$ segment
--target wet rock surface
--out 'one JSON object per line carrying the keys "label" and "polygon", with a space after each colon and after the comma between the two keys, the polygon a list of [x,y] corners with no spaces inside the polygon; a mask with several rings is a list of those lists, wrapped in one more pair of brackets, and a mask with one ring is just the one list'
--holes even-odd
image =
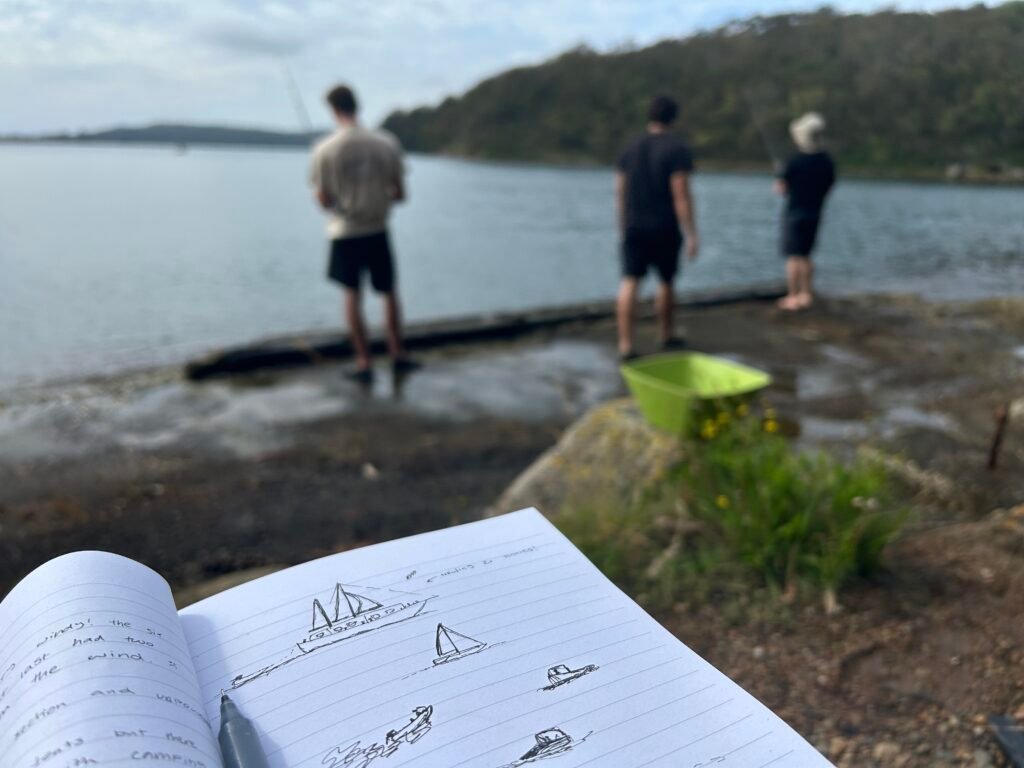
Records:
{"label": "wet rock surface", "polygon": [[365,390],[347,380],[337,365],[192,385],[164,372],[7,395],[0,420],[0,594],[38,564],[65,552],[85,548],[109,549],[149,564],[182,589],[240,569],[300,562],[338,550],[477,518],[519,471],[553,443],[566,422],[620,390],[612,352],[594,339],[544,337],[486,348],[453,348],[431,355],[423,372],[396,382],[382,363],[374,387]]}
{"label": "wet rock surface", "polygon": [[[520,472],[556,443],[563,429],[592,406],[626,393],[618,375],[610,321],[587,321],[539,331],[508,342],[448,346],[424,355],[425,369],[398,382],[381,365],[374,387],[368,392],[347,381],[339,364],[197,384],[185,383],[175,372],[163,371],[0,394],[0,593],[44,560],[75,548],[102,547],[144,560],[182,586],[242,568],[297,562],[341,548],[420,531],[482,515]],[[827,300],[807,314],[785,315],[766,302],[741,303],[684,311],[680,317],[695,348],[767,369],[776,382],[764,395],[799,443],[851,454],[867,444],[898,466],[932,522],[972,519],[1024,499],[1024,420],[1011,420],[996,472],[983,470],[994,427],[994,408],[1024,398],[1024,360],[1015,353],[1024,343],[1024,308],[1010,300],[972,305],[935,305],[900,296]],[[653,346],[653,327],[642,323],[638,343]]]}

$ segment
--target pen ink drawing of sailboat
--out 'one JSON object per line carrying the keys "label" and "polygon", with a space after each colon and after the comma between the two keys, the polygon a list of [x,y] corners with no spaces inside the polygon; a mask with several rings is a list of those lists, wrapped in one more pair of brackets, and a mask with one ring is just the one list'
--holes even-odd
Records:
{"label": "pen ink drawing of sailboat", "polygon": [[437,657],[432,661],[435,666],[457,660],[479,652],[488,647],[487,643],[482,642],[455,631],[439,623],[436,632],[436,644]]}
{"label": "pen ink drawing of sailboat", "polygon": [[540,690],[547,691],[553,690],[560,686],[570,683],[600,668],[595,665],[587,665],[578,669],[570,669],[567,665],[561,664],[548,669],[547,674],[549,685]]}
{"label": "pen ink drawing of sailboat", "polygon": [[421,613],[430,599],[391,590],[373,590],[369,588],[347,587],[337,582],[331,598],[325,607],[318,598],[313,600],[311,628],[305,638],[297,642],[298,649],[305,654],[359,635],[414,618]]}
{"label": "pen ink drawing of sailboat", "polygon": [[266,676],[314,651],[421,615],[432,596],[422,596],[394,590],[368,587],[354,587],[336,583],[331,598],[324,603],[317,597],[312,603],[312,621],[302,638],[297,641],[286,657],[251,672],[237,675],[231,680],[230,688],[235,689]]}

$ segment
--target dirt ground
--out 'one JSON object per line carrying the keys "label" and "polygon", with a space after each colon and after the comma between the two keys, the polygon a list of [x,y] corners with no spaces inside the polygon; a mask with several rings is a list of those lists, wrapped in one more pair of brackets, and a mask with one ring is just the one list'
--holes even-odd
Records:
{"label": "dirt ground", "polygon": [[[1004,764],[983,720],[992,714],[1024,713],[1024,514],[1003,512],[1024,501],[1024,414],[1010,425],[996,472],[984,468],[997,408],[1024,397],[1024,304],[931,305],[903,297],[836,298],[798,317],[783,316],[767,303],[737,304],[682,313],[693,347],[768,369],[776,379],[767,396],[799,444],[849,454],[866,444],[890,456],[916,509],[913,521],[889,554],[889,570],[880,584],[858,586],[842,595],[843,611],[827,618],[817,606],[751,606],[740,612],[680,603],[675,614],[661,618],[685,641],[778,712],[841,766],[984,766]],[[399,388],[385,376],[371,393],[358,392],[334,365],[197,385],[186,384],[172,371],[10,395],[0,405],[0,595],[34,567],[61,553],[85,547],[108,549],[148,563],[180,590],[240,569],[297,563],[326,553],[474,519],[573,419],[597,402],[622,394],[607,320],[550,329],[509,342],[457,346],[425,354],[426,368]]]}
{"label": "dirt ground", "polygon": [[[889,571],[880,583],[851,589],[843,597],[843,611],[829,618],[816,606],[785,608],[770,620],[743,621],[707,606],[681,609],[666,623],[681,639],[769,706],[840,766],[916,766],[932,768],[1005,765],[986,723],[992,714],[1024,714],[1024,510],[1013,515],[999,514],[981,522],[944,526],[905,536],[889,551]],[[745,614],[747,619],[765,608],[759,605]]]}

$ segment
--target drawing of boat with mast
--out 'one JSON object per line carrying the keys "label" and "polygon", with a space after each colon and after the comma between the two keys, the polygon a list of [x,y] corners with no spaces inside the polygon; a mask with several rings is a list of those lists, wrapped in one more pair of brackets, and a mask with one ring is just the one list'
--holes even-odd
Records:
{"label": "drawing of boat with mast", "polygon": [[454,661],[479,652],[487,648],[487,644],[457,632],[440,623],[437,626],[435,641],[437,656],[433,661],[434,666]]}
{"label": "drawing of boat with mast", "polygon": [[331,597],[326,606],[318,599],[314,599],[312,623],[304,638],[297,641],[284,657],[273,663],[247,673],[238,674],[232,678],[229,687],[234,690],[266,676],[318,649],[414,618],[422,614],[427,604],[435,595],[424,596],[382,588],[348,586],[336,583]]}
{"label": "drawing of boat with mast", "polygon": [[[313,600],[312,624],[306,638],[297,642],[298,650],[305,654],[364,633],[414,618],[421,614],[430,598],[389,590],[373,590],[369,588],[349,587],[337,583],[326,607],[317,599]],[[365,592],[370,592],[378,598],[368,596]]]}

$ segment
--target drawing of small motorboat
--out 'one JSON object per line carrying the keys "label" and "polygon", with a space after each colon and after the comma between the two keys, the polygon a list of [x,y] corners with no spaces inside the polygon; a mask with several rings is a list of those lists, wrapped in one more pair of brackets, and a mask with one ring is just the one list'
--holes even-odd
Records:
{"label": "drawing of small motorboat", "polygon": [[444,664],[480,652],[486,648],[487,644],[457,632],[439,623],[436,632],[436,646],[437,656],[433,661],[434,665]]}
{"label": "drawing of small motorboat", "polygon": [[501,767],[502,768],[520,768],[524,765],[549,758],[556,757],[576,748],[584,742],[593,734],[592,730],[582,737],[575,739],[559,728],[549,728],[535,734],[535,745],[516,760]]}
{"label": "drawing of small motorboat", "polygon": [[578,669],[572,670],[567,665],[561,664],[548,669],[547,674],[549,685],[543,690],[551,690],[559,686],[569,683],[598,669],[597,665],[587,665]]}
{"label": "drawing of small motorboat", "polygon": [[[319,599],[313,599],[313,614],[311,628],[306,638],[296,643],[300,652],[309,653],[318,649],[367,632],[416,617],[421,613],[429,599],[389,590],[380,590],[390,594],[378,600],[356,592],[338,582],[326,609]],[[364,593],[369,589],[360,588]]]}
{"label": "drawing of small motorboat", "polygon": [[236,689],[252,681],[268,675],[287,662],[279,662],[274,664],[268,665],[248,674],[239,674],[232,678],[229,688]]}
{"label": "drawing of small motorboat", "polygon": [[389,731],[385,737],[384,756],[390,756],[403,742],[411,744],[423,737],[432,728],[431,719],[433,706],[420,706],[414,708],[410,722],[400,729]]}
{"label": "drawing of small motorboat", "polygon": [[535,735],[536,744],[519,759],[522,763],[546,758],[561,754],[571,749],[574,743],[572,737],[567,734],[559,728],[552,728],[540,732]]}

